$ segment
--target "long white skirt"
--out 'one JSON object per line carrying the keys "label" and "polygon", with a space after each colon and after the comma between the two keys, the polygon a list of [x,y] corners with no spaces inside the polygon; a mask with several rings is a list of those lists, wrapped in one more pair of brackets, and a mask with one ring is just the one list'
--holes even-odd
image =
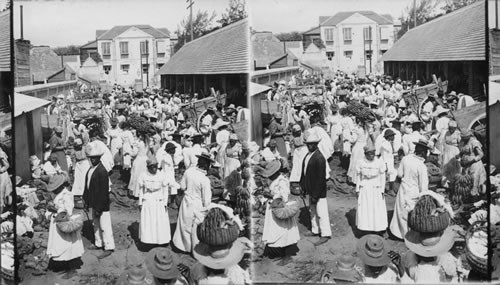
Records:
{"label": "long white skirt", "polygon": [[53,216],[50,221],[48,242],[47,249],[47,254],[52,258],[57,261],[68,261],[83,255],[84,251],[83,243],[81,237],[80,230],[70,234],[62,233],[57,227]]}
{"label": "long white skirt", "polygon": [[299,229],[297,224],[296,217],[293,217],[285,220],[281,220],[274,217],[269,203],[266,209],[262,240],[266,244],[270,247],[283,247],[291,245],[297,243],[300,239]]}
{"label": "long white skirt", "polygon": [[171,232],[170,228],[169,215],[166,207],[167,201],[156,199],[145,199],[143,203],[141,210],[140,231],[140,238],[141,242],[145,243],[154,244],[165,244],[170,242],[171,238]]}
{"label": "long white skirt", "polygon": [[138,180],[142,173],[146,172],[147,170],[147,156],[145,155],[139,155],[134,160],[132,165],[131,176],[128,188],[132,192],[133,196],[138,197],[139,197],[139,193],[141,190],[138,183]]}
{"label": "long white skirt", "polygon": [[83,195],[84,190],[85,186],[85,178],[88,171],[90,167],[90,162],[86,159],[76,162],[75,166],[74,175],[74,183],[71,191],[75,196],[79,196]]}
{"label": "long white skirt", "polygon": [[356,215],[356,224],[358,229],[365,231],[381,231],[386,230],[388,226],[387,211],[386,206],[385,199],[383,195],[384,189],[380,187],[360,186],[360,190],[358,200],[358,205]]}
{"label": "long white skirt", "polygon": [[177,225],[173,238],[173,242],[176,247],[181,250],[185,252],[192,252],[193,244],[193,230],[193,225],[195,222],[195,213],[199,213],[203,209],[202,200],[196,200],[185,195],[181,203],[179,212],[178,216]]}
{"label": "long white skirt", "polygon": [[398,238],[403,239],[406,234],[408,230],[408,214],[415,206],[419,191],[419,189],[410,186],[402,182],[399,188],[396,198],[393,216],[391,221],[390,228],[391,233]]}

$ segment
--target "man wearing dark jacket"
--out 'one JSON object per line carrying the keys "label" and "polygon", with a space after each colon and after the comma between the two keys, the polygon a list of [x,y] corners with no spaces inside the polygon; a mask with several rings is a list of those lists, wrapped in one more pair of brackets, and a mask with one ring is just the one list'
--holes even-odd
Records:
{"label": "man wearing dark jacket", "polygon": [[327,242],[331,236],[331,232],[328,208],[326,196],[326,184],[327,178],[326,160],[318,148],[318,144],[321,139],[318,135],[306,133],[305,144],[307,145],[309,152],[305,157],[302,166],[302,172],[300,184],[305,193],[307,193],[310,197],[311,232],[307,232],[304,236],[320,236],[320,239],[314,243],[317,246]]}
{"label": "man wearing dark jacket", "polygon": [[97,258],[101,259],[111,255],[115,247],[111,223],[110,210],[109,179],[108,172],[101,162],[100,159],[104,151],[100,149],[99,145],[92,142],[87,145],[86,151],[87,155],[90,159],[92,166],[87,173],[85,181],[85,188],[83,196],[87,209],[90,208],[92,214],[95,240],[95,244],[90,246],[89,249],[104,249],[104,252]]}

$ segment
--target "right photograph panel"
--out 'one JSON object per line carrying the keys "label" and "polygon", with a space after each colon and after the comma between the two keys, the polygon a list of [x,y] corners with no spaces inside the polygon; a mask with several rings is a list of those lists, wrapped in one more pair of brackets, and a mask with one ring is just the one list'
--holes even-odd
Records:
{"label": "right photograph panel", "polygon": [[[484,282],[490,280],[488,264],[488,176],[497,173],[487,165],[488,154],[500,152],[488,149],[486,113],[488,74],[486,1],[365,1],[318,1],[313,4],[303,0],[255,1],[249,3],[251,19],[251,143],[254,178],[253,233],[254,248],[253,279],[256,283],[283,282],[337,282],[396,283]],[[491,38],[499,37],[498,25],[490,29]],[[495,42],[491,39],[491,58],[495,59]],[[489,70],[500,75],[500,62]],[[492,156],[492,164],[499,160]],[[488,4],[494,8],[495,0]]]}

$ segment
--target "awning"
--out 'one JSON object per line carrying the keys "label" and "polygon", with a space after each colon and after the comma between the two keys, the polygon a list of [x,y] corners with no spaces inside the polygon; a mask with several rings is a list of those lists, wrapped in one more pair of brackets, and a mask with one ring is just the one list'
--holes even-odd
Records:
{"label": "awning", "polygon": [[14,117],[18,117],[24,113],[26,113],[30,112],[34,110],[50,104],[51,103],[50,101],[18,93],[15,93],[14,102],[15,103],[14,110]]}
{"label": "awning", "polygon": [[271,87],[251,82],[250,83],[249,87],[250,91],[250,96],[254,96],[262,93],[267,91],[271,89]]}

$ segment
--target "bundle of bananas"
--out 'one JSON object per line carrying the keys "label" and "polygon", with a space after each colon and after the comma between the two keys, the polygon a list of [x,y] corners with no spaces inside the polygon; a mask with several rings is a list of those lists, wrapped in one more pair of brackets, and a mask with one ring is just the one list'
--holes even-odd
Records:
{"label": "bundle of bananas", "polygon": [[460,174],[456,174],[454,178],[453,185],[450,195],[450,199],[453,204],[461,204],[462,202],[470,197],[472,188],[473,186],[473,178],[471,175],[467,174],[464,175]]}

